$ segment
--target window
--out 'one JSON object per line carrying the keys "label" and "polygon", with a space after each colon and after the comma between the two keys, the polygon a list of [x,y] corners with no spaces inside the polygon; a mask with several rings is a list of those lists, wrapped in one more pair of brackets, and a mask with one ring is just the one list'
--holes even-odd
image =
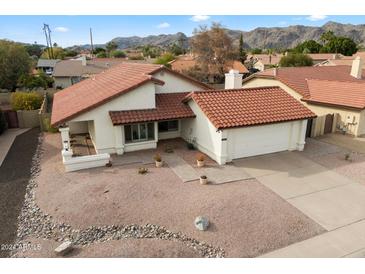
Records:
{"label": "window", "polygon": [[142,123],[138,124],[126,125],[124,126],[125,136],[125,141],[126,143],[135,142],[145,141],[154,139],[154,123]]}
{"label": "window", "polygon": [[159,122],[158,125],[158,131],[161,132],[178,131],[179,129],[179,125],[178,120],[172,120],[170,121]]}

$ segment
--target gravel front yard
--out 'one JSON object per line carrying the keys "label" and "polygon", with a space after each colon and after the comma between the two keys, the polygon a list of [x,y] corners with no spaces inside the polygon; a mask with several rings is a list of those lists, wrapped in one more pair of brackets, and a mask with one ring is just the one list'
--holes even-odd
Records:
{"label": "gravel front yard", "polygon": [[[361,184],[365,184],[365,154],[360,153],[351,151],[351,150],[328,143],[321,141],[321,139],[318,140],[314,139],[308,139],[303,154],[315,162],[325,167],[349,178]],[[345,160],[345,154],[350,153],[351,161]],[[347,137],[349,142],[351,141],[350,137]],[[365,141],[364,144],[365,147]]]}
{"label": "gravel front yard", "polygon": [[[270,251],[315,236],[325,230],[254,179],[219,185],[201,185],[197,182],[184,183],[167,167],[157,169],[152,165],[145,165],[150,169],[147,175],[137,175],[138,164],[88,170],[64,174],[60,151],[61,140],[58,134],[46,134],[43,143],[44,152],[41,162],[41,171],[36,180],[38,186],[35,190],[35,201],[43,212],[50,215],[52,222],[68,224],[65,229],[74,233],[81,233],[93,226],[114,225],[118,227],[107,228],[103,231],[96,229],[96,235],[109,235],[110,230],[117,230],[126,225],[135,225],[137,230],[148,230],[147,223],[163,227],[160,234],[152,233],[154,239],[122,239],[115,242],[113,236],[107,237],[110,241],[102,243],[94,243],[87,247],[80,246],[82,250],[74,256],[91,257],[95,256],[106,257],[120,256],[143,257],[184,257],[209,256],[209,251],[214,256],[239,257],[254,257]],[[51,238],[53,241],[38,240],[44,247],[41,251],[28,253],[18,252],[17,256],[30,256],[51,257],[57,237]],[[209,218],[211,225],[208,231],[202,232],[195,229],[193,221],[198,214]],[[132,232],[136,228],[127,227],[136,238],[143,238],[140,232]],[[132,249],[124,248],[126,241],[131,242]],[[37,239],[30,235],[27,239],[34,243]],[[202,252],[202,248],[209,249],[208,253]]]}

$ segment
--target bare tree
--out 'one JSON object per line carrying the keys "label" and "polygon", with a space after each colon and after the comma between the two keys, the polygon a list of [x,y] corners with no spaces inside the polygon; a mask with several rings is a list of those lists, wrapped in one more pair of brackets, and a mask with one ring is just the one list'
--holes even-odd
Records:
{"label": "bare tree", "polygon": [[226,30],[218,23],[213,23],[209,29],[207,26],[201,26],[197,29],[194,30],[194,35],[192,39],[191,44],[193,52],[197,57],[197,61],[202,70],[206,70],[209,74],[214,75],[223,75],[225,71],[225,66],[226,62],[235,58],[237,54],[234,49],[232,40],[226,32]]}

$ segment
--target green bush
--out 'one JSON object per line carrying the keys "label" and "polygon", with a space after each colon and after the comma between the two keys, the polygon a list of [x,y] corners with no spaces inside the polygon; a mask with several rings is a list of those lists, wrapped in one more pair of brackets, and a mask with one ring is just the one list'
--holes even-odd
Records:
{"label": "green bush", "polygon": [[159,64],[167,66],[169,66],[169,62],[170,62],[175,59],[174,55],[170,53],[166,53],[164,54],[155,61],[155,64]]}
{"label": "green bush", "polygon": [[40,108],[42,104],[43,99],[41,95],[35,92],[14,92],[11,96],[11,100],[12,108],[15,110],[35,110]]}
{"label": "green bush", "polygon": [[313,65],[313,61],[311,57],[305,54],[299,53],[290,53],[286,56],[283,56],[280,61],[280,63],[279,63],[281,67],[294,67],[311,66]]}
{"label": "green bush", "polygon": [[126,57],[126,53],[124,51],[120,50],[116,50],[111,53],[112,57],[117,58],[124,58]]}
{"label": "green bush", "polygon": [[101,53],[97,53],[96,56],[98,58],[107,58],[107,54],[104,52],[99,52]]}
{"label": "green bush", "polygon": [[5,116],[2,110],[0,108],[0,136],[7,128],[7,123],[5,117]]}
{"label": "green bush", "polygon": [[52,77],[46,75],[44,72],[41,71],[37,73],[39,74],[34,75],[24,74],[18,79],[18,86],[24,88],[31,90],[35,89],[40,88],[46,89],[52,87],[54,81]]}

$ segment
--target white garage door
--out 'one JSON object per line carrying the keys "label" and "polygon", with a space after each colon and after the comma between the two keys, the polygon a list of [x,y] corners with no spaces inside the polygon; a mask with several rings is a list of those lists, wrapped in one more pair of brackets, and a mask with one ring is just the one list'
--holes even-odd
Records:
{"label": "white garage door", "polygon": [[289,148],[289,142],[291,126],[291,123],[280,123],[276,124],[273,124],[261,126],[249,127],[244,128],[230,129],[228,140],[228,145],[231,156],[231,159],[235,159],[240,158],[270,153],[288,150]]}

